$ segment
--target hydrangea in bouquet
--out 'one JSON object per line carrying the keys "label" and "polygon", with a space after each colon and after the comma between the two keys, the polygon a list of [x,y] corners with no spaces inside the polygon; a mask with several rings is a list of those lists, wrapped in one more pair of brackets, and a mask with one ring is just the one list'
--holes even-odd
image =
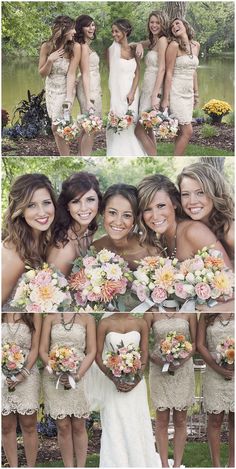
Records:
{"label": "hydrangea in bouquet", "polygon": [[101,131],[103,127],[103,123],[102,119],[98,116],[95,115],[95,111],[91,108],[87,113],[81,114],[77,116],[77,124],[79,129],[83,129],[87,135],[88,133],[89,135],[98,131]]}
{"label": "hydrangea in bouquet", "polygon": [[125,294],[128,284],[132,279],[132,273],[128,267],[127,262],[120,256],[106,249],[104,249],[97,253],[92,248],[86,257],[75,259],[73,270],[69,278],[69,285],[74,297],[76,305],[80,307],[86,307],[88,304],[95,311],[100,311],[106,309],[119,309],[119,302],[120,296]]}
{"label": "hydrangea in bouquet", "polygon": [[104,364],[112,374],[114,377],[118,378],[120,382],[130,384],[134,383],[137,376],[141,377],[140,371],[141,369],[141,356],[140,351],[134,344],[130,344],[125,346],[123,341],[117,345],[115,350],[111,343],[112,351],[106,352],[105,358],[103,362]]}
{"label": "hydrangea in bouquet", "polygon": [[54,268],[45,263],[44,263],[41,269],[31,269],[26,266],[27,272],[23,274],[15,293],[14,297],[11,303],[12,306],[20,308],[20,310],[25,310],[29,313],[47,313],[61,311],[70,305],[72,300],[69,290],[68,282],[63,275]]}
{"label": "hydrangea in bouquet", "polygon": [[217,345],[215,357],[216,363],[228,369],[234,369],[235,351],[235,342],[234,338],[228,337],[224,339]]}
{"label": "hydrangea in bouquet", "polygon": [[[17,374],[21,371],[24,366],[25,360],[25,355],[20,347],[20,346],[15,343],[5,342],[2,346],[2,370],[3,374],[7,377],[9,377],[14,380],[16,374]],[[14,392],[16,388],[12,388],[8,387],[8,391],[10,392]]]}
{"label": "hydrangea in bouquet", "polygon": [[166,338],[161,340],[160,345],[160,350],[163,362],[165,362],[162,371],[164,372],[168,371],[169,374],[174,375],[174,371],[169,371],[169,366],[172,365],[176,366],[180,364],[181,360],[187,358],[192,351],[192,344],[188,341],[186,339],[184,335],[180,334],[175,331],[171,331],[167,334]]}
{"label": "hydrangea in bouquet", "polygon": [[180,263],[178,278],[178,280],[175,285],[175,295],[181,299],[194,298],[198,304],[205,304],[208,300],[222,298],[225,300],[232,298],[233,294],[234,280],[233,272],[225,265],[221,252],[216,250],[211,247],[205,247],[201,250],[191,259],[188,259]]}
{"label": "hydrangea in bouquet", "polygon": [[133,111],[128,109],[125,115],[121,116],[116,115],[113,111],[109,112],[107,117],[104,122],[104,123],[107,127],[108,130],[111,129],[115,132],[113,133],[118,133],[118,134],[129,127],[134,123],[134,120]]}
{"label": "hydrangea in bouquet", "polygon": [[59,387],[60,379],[63,374],[67,374],[70,385],[70,387],[64,385],[64,389],[67,390],[71,388],[75,389],[75,385],[76,386],[74,377],[70,375],[77,374],[80,364],[80,360],[74,347],[69,347],[65,345],[59,345],[55,344],[51,349],[49,353],[49,357],[48,364],[46,368],[49,373],[51,374],[55,373],[58,377],[56,385],[56,390]]}

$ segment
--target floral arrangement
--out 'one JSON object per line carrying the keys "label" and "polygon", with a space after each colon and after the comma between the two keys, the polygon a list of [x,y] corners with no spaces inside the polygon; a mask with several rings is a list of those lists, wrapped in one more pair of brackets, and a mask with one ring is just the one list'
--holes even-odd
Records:
{"label": "floral arrangement", "polygon": [[175,294],[179,299],[195,298],[198,303],[202,304],[207,302],[207,300],[216,299],[222,296],[225,300],[233,297],[234,277],[233,272],[225,266],[225,264],[221,252],[209,247],[204,247],[201,251],[200,249],[193,259],[188,259],[180,263],[179,272],[177,277],[177,281],[175,285]]}
{"label": "floral arrangement", "polygon": [[205,113],[211,117],[218,116],[223,116],[229,113],[230,112],[232,112],[232,108],[227,102],[220,100],[214,99],[212,99],[206,103],[203,107],[202,109]]}
{"label": "floral arrangement", "polygon": [[216,350],[216,361],[219,365],[223,366],[234,365],[235,355],[235,341],[233,338],[229,337],[225,339],[224,339],[217,345]]}
{"label": "floral arrangement", "polygon": [[54,268],[45,263],[44,263],[41,269],[31,269],[26,266],[27,272],[23,274],[15,293],[13,300],[11,302],[11,306],[17,307],[30,313],[47,313],[59,311],[63,311],[64,308],[71,304],[72,299],[69,290],[68,282],[63,275]]}
{"label": "floral arrangement", "polygon": [[178,120],[168,115],[167,111],[162,112],[158,111],[152,109],[152,110],[145,111],[141,113],[141,117],[139,122],[144,126],[145,130],[151,129],[155,129],[155,135],[161,139],[173,138],[177,136],[178,130]]}
{"label": "floral arrangement", "polygon": [[122,342],[116,346],[117,350],[115,351],[112,345],[113,351],[106,352],[105,360],[103,362],[105,366],[109,369],[112,375],[120,379],[120,381],[129,382],[134,382],[136,376],[140,374],[138,372],[141,368],[141,355],[139,350],[134,344],[124,345],[123,340]]}
{"label": "floral arrangement", "polygon": [[151,128],[156,127],[162,123],[165,117],[163,113],[159,111],[153,109],[151,110],[144,111],[141,113],[141,117],[139,120],[140,124],[144,126],[145,130],[147,130]]}
{"label": "floral arrangement", "polygon": [[[76,351],[74,347],[69,347],[65,345],[61,346],[56,344],[50,349],[49,356],[48,364],[46,368],[50,374],[54,373],[59,376],[56,385],[56,389],[58,389],[61,375],[67,372],[70,385],[73,388],[75,388],[75,381],[71,374],[76,374],[78,370],[80,362]],[[65,389],[71,389],[65,386],[64,386]]]}
{"label": "floral arrangement", "polygon": [[132,284],[132,290],[136,295],[140,301],[152,300],[155,303],[159,304],[174,294],[175,288],[176,276],[178,272],[177,267],[178,260],[176,259],[165,258],[157,256],[149,256],[141,260],[136,271],[133,272],[135,279]]}
{"label": "floral arrangement", "polygon": [[160,124],[155,133],[156,133],[157,138],[164,139],[169,139],[174,138],[177,136],[178,132],[178,120],[174,118],[170,117],[168,117],[168,120],[165,120]]}
{"label": "floral arrangement", "polygon": [[116,301],[120,295],[124,295],[128,286],[128,282],[132,280],[132,274],[126,261],[118,255],[105,249],[104,249],[97,253],[92,248],[87,256],[74,260],[74,265],[72,273],[69,278],[69,285],[74,297],[76,305],[80,307],[85,307],[88,305],[93,308],[94,311],[100,311],[111,305],[113,302],[113,308],[118,306]]}
{"label": "floral arrangement", "polygon": [[169,370],[170,363],[176,366],[180,364],[179,360],[187,358],[192,351],[192,344],[188,341],[186,339],[184,335],[176,333],[176,331],[171,331],[167,334],[166,338],[161,340],[160,345],[160,350],[163,362],[168,365],[163,367],[163,371],[168,371],[170,375],[175,373]]}
{"label": "floral arrangement", "polygon": [[[3,374],[7,377],[11,377],[19,373],[22,368],[24,367],[25,360],[25,356],[21,348],[15,343],[5,342],[2,346],[2,370]],[[15,388],[8,388],[9,392],[14,392]]]}
{"label": "floral arrangement", "polygon": [[78,124],[71,119],[69,122],[63,118],[61,119],[56,121],[58,135],[65,140],[65,141],[70,142],[74,140],[79,137],[80,132],[80,128],[79,130]]}
{"label": "floral arrangement", "polygon": [[103,123],[102,119],[98,116],[95,115],[95,111],[91,108],[87,113],[81,114],[77,116],[77,124],[79,129],[84,129],[85,133],[90,135],[91,134],[98,131],[101,131],[103,127]]}
{"label": "floral arrangement", "polygon": [[133,111],[129,110],[127,110],[126,114],[122,116],[121,117],[117,115],[112,111],[109,112],[107,117],[104,122],[106,125],[108,130],[111,129],[116,133],[120,134],[119,133],[127,128],[134,123],[134,120]]}

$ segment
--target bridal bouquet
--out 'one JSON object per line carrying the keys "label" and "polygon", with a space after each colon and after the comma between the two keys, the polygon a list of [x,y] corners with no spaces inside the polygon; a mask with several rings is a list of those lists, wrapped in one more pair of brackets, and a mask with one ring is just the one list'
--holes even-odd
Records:
{"label": "bridal bouquet", "polygon": [[123,340],[121,343],[116,346],[117,350],[115,352],[113,345],[111,344],[112,349],[114,350],[106,352],[106,356],[103,362],[106,367],[111,371],[112,375],[118,378],[121,382],[130,383],[134,383],[136,375],[140,376],[139,371],[141,368],[141,355],[139,350],[134,344],[124,345]]}
{"label": "bridal bouquet", "polygon": [[117,309],[119,305],[119,296],[124,295],[127,289],[128,282],[132,280],[132,274],[126,261],[118,255],[106,249],[102,249],[98,254],[94,250],[90,250],[89,254],[82,258],[79,258],[74,261],[74,265],[72,273],[69,278],[69,285],[74,297],[76,305],[83,307],[89,305],[96,311],[100,311],[109,308]]}
{"label": "bridal bouquet", "polygon": [[181,334],[176,333],[176,331],[171,331],[167,334],[166,338],[161,340],[160,345],[160,350],[163,362],[165,362],[162,371],[168,371],[168,373],[174,375],[174,372],[169,370],[170,363],[175,366],[180,364],[179,360],[184,359],[188,357],[192,350],[192,346],[190,342],[186,340],[185,336]]}
{"label": "bridal bouquet", "polygon": [[139,121],[143,126],[145,129],[146,130],[158,127],[163,121],[165,117],[163,113],[159,111],[152,109],[153,110],[143,111],[139,120]]}
{"label": "bridal bouquet", "polygon": [[17,307],[30,313],[47,313],[61,311],[66,307],[71,304],[72,299],[69,290],[68,282],[62,274],[56,271],[56,269],[44,263],[41,269],[31,269],[26,266],[27,272],[23,274],[15,293],[13,300],[11,302],[11,306]]}
{"label": "bridal bouquet", "polygon": [[88,133],[89,135],[98,131],[101,131],[103,127],[103,123],[102,119],[98,116],[95,115],[95,111],[91,108],[89,111],[83,114],[77,116],[77,124],[79,129],[83,129],[87,135]]}
{"label": "bridal bouquet", "polygon": [[157,256],[150,256],[141,260],[136,271],[133,272],[135,279],[132,284],[131,288],[141,302],[144,302],[148,300],[154,302],[151,304],[160,304],[165,300],[171,297],[175,292],[175,284],[178,272],[177,267],[178,260],[176,259],[165,258]]}
{"label": "bridal bouquet", "polygon": [[[74,347],[69,347],[65,345],[62,346],[55,344],[52,348],[49,353],[49,357],[48,364],[46,368],[50,374],[54,373],[59,376],[56,385],[56,389],[58,389],[60,378],[63,374],[68,374],[68,378],[71,388],[75,389],[75,381],[71,374],[76,374],[78,370],[80,362],[76,351]],[[64,389],[70,389],[70,387],[64,386]]]}
{"label": "bridal bouquet", "polygon": [[198,303],[203,304],[207,302],[207,300],[223,297],[225,300],[231,298],[233,295],[234,279],[233,272],[225,266],[225,264],[221,252],[211,248],[204,247],[201,251],[200,249],[193,259],[188,259],[180,263],[178,278],[178,280],[175,285],[175,293],[177,297],[183,299],[190,298],[194,298]]}
{"label": "bridal bouquet", "polygon": [[105,121],[106,126],[107,124],[107,130],[112,129],[114,132],[119,134],[121,131],[126,129],[131,125],[134,123],[133,111],[131,110],[127,110],[126,114],[122,116],[121,117],[117,115],[112,111],[110,111]]}
{"label": "bridal bouquet", "polygon": [[152,109],[152,110],[145,111],[141,113],[141,117],[139,122],[144,126],[145,130],[151,129],[155,129],[155,135],[161,139],[168,139],[176,137],[178,132],[178,120],[168,115],[167,109],[163,112]]}
{"label": "bridal bouquet", "polygon": [[[5,342],[2,346],[2,370],[3,374],[7,377],[12,377],[19,373],[20,371],[24,366],[25,360],[25,356],[21,348],[15,343]],[[8,388],[9,392],[14,392],[16,388]]]}

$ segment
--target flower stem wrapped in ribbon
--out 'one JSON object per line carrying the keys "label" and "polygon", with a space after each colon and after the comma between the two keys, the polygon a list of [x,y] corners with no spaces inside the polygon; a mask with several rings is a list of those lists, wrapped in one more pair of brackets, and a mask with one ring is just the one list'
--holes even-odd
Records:
{"label": "flower stem wrapped in ribbon", "polygon": [[163,367],[162,371],[168,371],[168,373],[174,375],[174,371],[170,371],[169,368],[170,364],[176,366],[180,364],[181,359],[186,359],[192,351],[192,344],[187,340],[183,334],[176,333],[176,331],[171,331],[167,334],[166,338],[161,340],[160,345],[160,350],[163,362],[165,363]]}
{"label": "flower stem wrapped in ribbon", "polygon": [[58,377],[56,385],[56,390],[59,387],[60,379],[63,374],[67,374],[70,385],[70,387],[64,386],[64,389],[67,390],[71,388],[75,389],[76,385],[74,377],[70,375],[77,374],[80,364],[80,360],[74,347],[69,347],[65,345],[59,345],[55,344],[52,348],[49,353],[49,357],[48,364],[46,368],[49,373],[51,374],[55,373]]}
{"label": "flower stem wrapped in ribbon", "polygon": [[105,358],[103,362],[104,364],[112,374],[114,376],[119,379],[119,381],[129,384],[134,383],[137,376],[141,377],[140,372],[142,364],[141,363],[141,356],[140,351],[134,344],[124,345],[123,341],[117,345],[115,350],[111,343],[112,351],[107,351]]}
{"label": "flower stem wrapped in ribbon", "polygon": [[[25,355],[20,347],[15,343],[5,342],[2,346],[2,371],[5,376],[11,378],[12,380],[15,376],[17,374],[23,369],[25,361]],[[14,392],[16,388],[8,388],[9,393],[10,392]]]}

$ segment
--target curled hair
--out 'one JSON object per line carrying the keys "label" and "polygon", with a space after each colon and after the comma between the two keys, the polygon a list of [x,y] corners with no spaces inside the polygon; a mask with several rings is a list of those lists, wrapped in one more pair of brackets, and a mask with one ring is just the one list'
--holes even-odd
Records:
{"label": "curled hair", "polygon": [[221,313],[208,313],[206,314],[205,315],[205,321],[207,328],[210,325],[212,325],[216,319],[220,314]]}
{"label": "curled hair", "polygon": [[[94,20],[91,16],[87,15],[81,15],[76,19],[75,24],[75,31],[76,29],[75,41],[81,44],[84,44],[85,42],[83,29],[84,27],[88,27]],[[94,36],[93,39],[96,39],[96,32],[94,32]]]}
{"label": "curled hair", "polygon": [[167,177],[163,175],[159,174],[155,174],[147,176],[139,183],[138,188],[139,217],[139,226],[141,230],[142,234],[140,240],[142,244],[146,242],[151,245],[160,247],[160,243],[157,241],[156,233],[147,226],[146,225],[143,219],[143,213],[147,208],[151,202],[156,193],[157,192],[162,190],[166,192],[169,197],[170,197],[172,204],[176,206],[176,217],[181,220],[184,216],[180,200],[180,194],[174,183]]}
{"label": "curled hair", "polygon": [[190,42],[192,41],[195,35],[194,29],[192,27],[186,20],[180,17],[176,17],[170,21],[169,28],[169,40],[177,42],[179,45],[180,49],[186,52],[186,47],[183,42],[181,38],[176,38],[172,32],[172,30],[173,22],[177,20],[181,21],[185,27],[186,31],[186,33]]}
{"label": "curled hair", "polygon": [[132,31],[132,26],[128,20],[126,19],[117,19],[111,24],[117,26],[122,32],[126,34],[127,37],[129,37]]}
{"label": "curled hair", "polygon": [[150,19],[153,15],[154,16],[160,21],[161,28],[161,31],[159,35],[159,38],[163,36],[168,37],[169,31],[169,19],[166,13],[164,12],[158,11],[154,11],[152,12],[151,12],[148,18],[148,24],[147,24],[149,36],[150,44],[149,49],[152,49],[154,46],[155,45],[153,33],[150,30],[149,25]]}
{"label": "curled hair", "polygon": [[[14,317],[16,313],[14,313],[13,316],[13,318],[15,322],[19,322],[21,319],[29,328],[31,333],[35,331],[35,327],[33,318],[35,313],[20,313],[20,318],[16,319],[16,321]],[[3,316],[6,314],[8,313],[4,313]]]}
{"label": "curled hair", "polygon": [[39,242],[36,250],[35,239],[32,228],[26,223],[24,216],[24,212],[31,200],[35,192],[39,189],[45,189],[48,191],[55,209],[56,207],[56,198],[50,181],[46,175],[35,173],[19,176],[12,185],[8,198],[8,208],[4,215],[4,233],[3,231],[4,245],[7,247],[13,245],[23,262],[26,263],[32,267],[36,267],[46,260],[47,250],[51,237],[52,229],[52,225],[45,231],[40,232],[39,237]]}
{"label": "curled hair", "polygon": [[55,51],[62,47],[64,45],[64,46],[65,53],[67,53],[70,59],[73,55],[74,41],[68,41],[64,44],[64,40],[66,35],[70,30],[75,28],[75,21],[71,18],[68,16],[61,15],[57,17],[56,17],[53,23],[52,30],[52,34],[48,41],[47,40],[48,43],[51,47],[51,52]]}
{"label": "curled hair", "polygon": [[225,179],[212,164],[204,163],[199,163],[197,162],[183,168],[182,172],[177,176],[177,183],[181,193],[181,184],[184,177],[187,177],[197,181],[200,185],[204,192],[213,202],[213,209],[209,217],[208,224],[213,232],[219,240],[224,242],[225,234],[229,231],[231,224],[234,219],[234,204],[229,185]]}
{"label": "curled hair", "polygon": [[132,185],[121,183],[117,184],[115,184],[110,186],[105,193],[102,200],[101,213],[104,213],[107,204],[110,198],[116,196],[116,195],[120,195],[126,199],[130,204],[131,206],[134,219],[134,223],[136,224],[138,219],[138,192],[136,187]]}
{"label": "curled hair", "polygon": [[[55,222],[55,226],[53,235],[52,244],[59,246],[61,242],[64,247],[69,241],[68,232],[69,228],[72,228],[74,221],[70,214],[68,210],[68,203],[72,200],[77,197],[81,198],[85,194],[92,189],[97,193],[99,204],[99,208],[98,212],[99,214],[101,204],[102,196],[99,187],[99,183],[97,179],[93,174],[86,172],[73,173],[70,177],[63,182],[61,192],[58,198],[58,208]],[[98,227],[97,220],[97,215],[91,222],[88,227],[92,235],[96,231]]]}

